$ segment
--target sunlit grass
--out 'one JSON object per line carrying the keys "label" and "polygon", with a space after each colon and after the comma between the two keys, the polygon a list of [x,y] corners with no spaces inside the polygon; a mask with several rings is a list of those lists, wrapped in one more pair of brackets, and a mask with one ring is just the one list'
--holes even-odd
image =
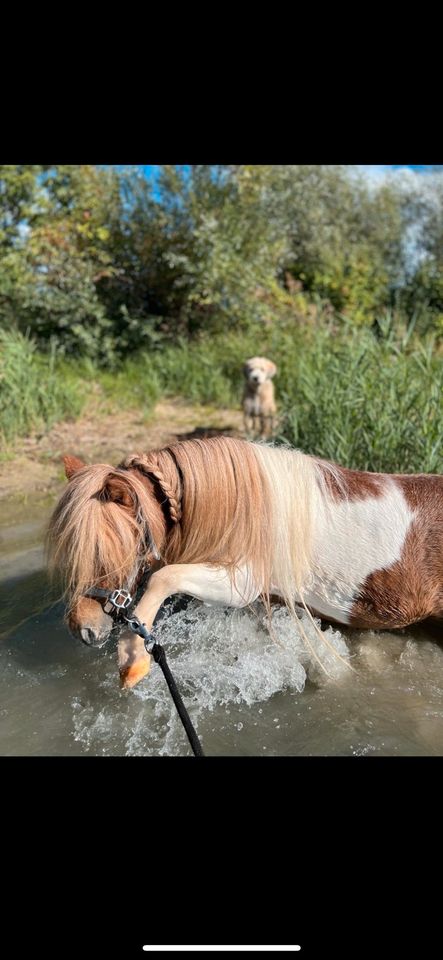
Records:
{"label": "sunlit grass", "polygon": [[267,329],[258,327],[245,334],[236,332],[166,345],[123,362],[112,372],[96,368],[90,361],[58,363],[55,357],[39,355],[30,340],[17,334],[0,333],[0,435],[4,446],[34,429],[47,429],[57,419],[77,416],[95,390],[97,412],[136,408],[147,418],[153,413],[157,399],[167,396],[181,397],[190,402],[221,407],[240,406],[243,380],[242,368],[244,360],[255,354],[267,355],[277,363],[278,373],[275,381],[280,417],[277,440],[355,468],[395,472],[443,472],[443,360],[432,339],[420,340],[411,330],[399,329],[388,315],[379,324],[378,335],[367,329],[337,321],[312,327],[276,323]]}

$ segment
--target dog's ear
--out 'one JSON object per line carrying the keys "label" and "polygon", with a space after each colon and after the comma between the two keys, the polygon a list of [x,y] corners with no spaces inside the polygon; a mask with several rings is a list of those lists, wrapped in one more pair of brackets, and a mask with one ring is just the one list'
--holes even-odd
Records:
{"label": "dog's ear", "polygon": [[272,361],[268,361],[268,370],[267,375],[269,379],[271,379],[276,375],[277,371],[277,366]]}
{"label": "dog's ear", "polygon": [[63,461],[65,470],[65,474],[68,480],[69,480],[81,469],[87,465],[78,458],[70,455],[63,456]]}
{"label": "dog's ear", "polygon": [[247,377],[250,369],[250,362],[249,360],[245,362],[242,369],[243,369],[243,374],[246,378]]}

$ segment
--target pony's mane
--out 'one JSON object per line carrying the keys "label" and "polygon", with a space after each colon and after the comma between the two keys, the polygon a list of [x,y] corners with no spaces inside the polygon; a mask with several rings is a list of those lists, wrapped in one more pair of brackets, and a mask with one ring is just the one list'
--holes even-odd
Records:
{"label": "pony's mane", "polygon": [[[114,578],[114,586],[122,586],[134,576],[147,540],[156,538],[160,533],[152,507],[152,494],[149,486],[135,473],[120,470],[106,464],[95,464],[78,470],[67,485],[50,519],[46,541],[50,570],[62,574],[68,604],[71,609],[88,587],[103,585],[104,581]],[[120,499],[112,499],[109,491],[111,482],[123,484],[132,506],[125,505]]]}
{"label": "pony's mane", "polygon": [[183,441],[157,451],[128,457],[120,466],[124,469],[135,469],[159,483],[168,505],[168,512],[172,523],[160,557],[167,563],[204,563],[225,566],[235,578],[235,571],[242,563],[249,563],[255,581],[265,587],[269,581],[272,562],[270,543],[272,506],[267,480],[254,453],[254,446],[246,441],[229,437],[216,437]]}
{"label": "pony's mane", "polygon": [[[119,465],[125,469],[133,468],[159,481],[169,503],[173,505],[173,524],[161,556],[166,563],[203,563],[222,564],[232,572],[241,564],[247,564],[266,598],[276,585],[288,604],[292,604],[295,593],[302,594],[312,575],[312,533],[319,502],[328,498],[327,485],[318,461],[296,450],[227,437],[215,437],[181,442],[147,454],[130,456]],[[334,465],[328,465],[334,474]]]}

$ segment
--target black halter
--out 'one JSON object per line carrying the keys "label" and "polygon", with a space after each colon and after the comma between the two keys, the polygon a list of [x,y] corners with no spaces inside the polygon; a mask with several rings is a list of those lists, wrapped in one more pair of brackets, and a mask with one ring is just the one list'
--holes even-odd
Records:
{"label": "black halter", "polygon": [[138,585],[133,593],[126,587],[112,590],[98,587],[91,587],[82,595],[85,597],[100,600],[107,600],[103,608],[106,613],[114,615],[116,621],[127,620],[131,619],[132,612],[144,592],[151,568],[147,567],[144,572]]}

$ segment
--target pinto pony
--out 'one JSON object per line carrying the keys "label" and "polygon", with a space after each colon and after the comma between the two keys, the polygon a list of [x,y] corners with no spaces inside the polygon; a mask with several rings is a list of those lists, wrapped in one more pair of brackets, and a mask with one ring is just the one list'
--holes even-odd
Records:
{"label": "pinto pony", "polygon": [[[206,602],[241,607],[261,597],[267,605],[271,596],[279,596],[294,617],[300,603],[308,613],[357,628],[399,628],[427,618],[443,619],[443,477],[438,475],[392,475],[353,471],[293,450],[226,437],[184,441],[150,453],[129,456],[116,468],[101,464],[87,466],[74,457],[64,457],[68,484],[51,518],[48,534],[51,565],[64,574],[68,604],[68,625],[84,642],[100,645],[109,637],[114,622],[98,600],[85,596],[93,587],[136,591],[147,569],[151,570],[148,587],[134,612],[149,630],[163,601],[172,594],[186,594]],[[118,645],[122,686],[131,686],[149,671],[150,659],[139,636],[125,634]]]}

